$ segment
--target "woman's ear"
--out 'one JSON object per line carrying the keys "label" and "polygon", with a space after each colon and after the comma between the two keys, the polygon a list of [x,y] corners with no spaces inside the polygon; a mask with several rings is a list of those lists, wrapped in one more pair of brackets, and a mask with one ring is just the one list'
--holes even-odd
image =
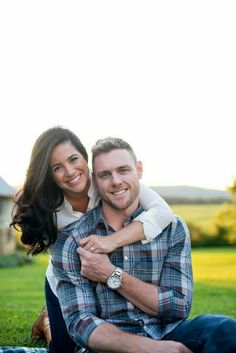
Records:
{"label": "woman's ear", "polygon": [[97,185],[95,175],[93,171],[92,173],[92,177],[94,185],[97,187]]}
{"label": "woman's ear", "polygon": [[141,179],[142,178],[143,170],[143,166],[141,161],[137,161],[136,167],[138,178]]}

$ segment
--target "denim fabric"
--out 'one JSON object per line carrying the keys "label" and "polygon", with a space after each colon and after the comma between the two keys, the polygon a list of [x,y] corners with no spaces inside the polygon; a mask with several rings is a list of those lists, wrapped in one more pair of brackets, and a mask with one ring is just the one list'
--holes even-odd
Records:
{"label": "denim fabric", "polygon": [[220,315],[215,315],[206,314],[197,317],[191,320],[186,320],[181,323],[170,333],[165,336],[162,340],[172,340],[180,342],[185,345],[195,353],[236,353],[236,321],[228,317]]}
{"label": "denim fabric", "polygon": [[30,347],[10,346],[6,346],[4,347],[0,347],[0,353],[48,353],[48,350],[45,348],[38,348]]}
{"label": "denim fabric", "polygon": [[46,278],[45,285],[45,292],[46,302],[48,313],[49,319],[52,338],[49,347],[49,353],[74,353],[76,345],[74,341],[70,337],[67,330],[61,311],[58,298],[54,295]]}

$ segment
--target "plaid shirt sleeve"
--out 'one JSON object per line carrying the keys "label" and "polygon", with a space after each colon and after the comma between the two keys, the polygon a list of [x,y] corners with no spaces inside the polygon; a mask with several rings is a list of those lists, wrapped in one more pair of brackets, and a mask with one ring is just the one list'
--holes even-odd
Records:
{"label": "plaid shirt sleeve", "polygon": [[190,311],[192,302],[193,282],[192,274],[191,253],[190,236],[188,228],[180,218],[176,217],[176,221],[172,223],[170,232],[169,233],[169,248],[164,261],[164,264],[158,288],[158,315],[164,323],[172,322],[178,320],[187,318]]}
{"label": "plaid shirt sleeve", "polygon": [[68,331],[73,340],[80,346],[84,347],[88,347],[88,340],[93,330],[105,322],[105,321],[97,317],[97,308],[92,283],[88,280],[80,275],[80,268],[81,266],[79,256],[76,250],[78,245],[73,237],[67,233],[62,233],[58,238],[52,250],[52,263],[54,268],[54,272],[58,280],[57,292],[63,316],[67,326]]}

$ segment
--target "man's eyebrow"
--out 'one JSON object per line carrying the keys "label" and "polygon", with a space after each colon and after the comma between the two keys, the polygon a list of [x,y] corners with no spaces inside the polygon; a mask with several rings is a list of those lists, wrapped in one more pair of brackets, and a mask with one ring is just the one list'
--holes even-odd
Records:
{"label": "man's eyebrow", "polygon": [[98,172],[97,171],[97,175],[101,175],[105,173],[110,173],[110,171],[108,170],[102,170]]}
{"label": "man's eyebrow", "polygon": [[122,165],[118,167],[118,169],[123,168],[128,168],[132,167],[128,164],[124,164],[126,165]]}

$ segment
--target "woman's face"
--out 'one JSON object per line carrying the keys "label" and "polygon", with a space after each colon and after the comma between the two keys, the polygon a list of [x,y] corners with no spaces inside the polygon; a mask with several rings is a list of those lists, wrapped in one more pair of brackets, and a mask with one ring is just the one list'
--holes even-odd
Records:
{"label": "woman's face", "polygon": [[51,154],[50,165],[52,176],[55,182],[62,190],[66,191],[79,193],[84,191],[88,185],[89,177],[89,171],[88,166],[86,161],[80,152],[75,149],[74,145],[70,142],[65,142],[56,146]]}

